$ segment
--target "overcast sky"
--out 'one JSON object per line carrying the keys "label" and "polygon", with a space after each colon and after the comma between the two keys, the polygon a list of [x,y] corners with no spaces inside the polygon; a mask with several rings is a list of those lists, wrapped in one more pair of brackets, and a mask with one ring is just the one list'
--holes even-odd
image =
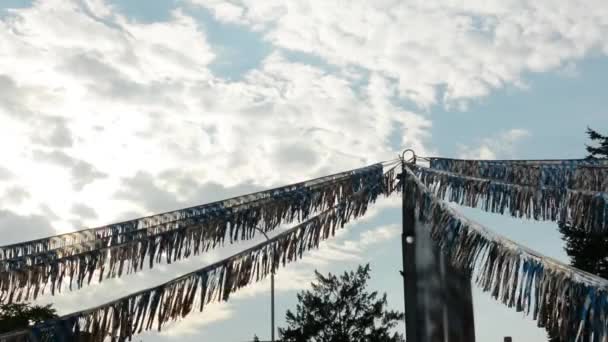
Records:
{"label": "overcast sky", "polygon": [[[414,1],[394,0],[309,1],[277,0],[44,0],[38,1],[0,0],[0,245],[165,211],[366,165],[395,157],[404,148],[414,148],[419,155],[476,158],[583,158],[586,125],[608,133],[606,78],[608,70],[608,3],[604,0],[434,0]],[[370,261],[373,269],[371,288],[388,293],[391,306],[402,310],[399,198],[380,201],[365,219],[351,226],[302,261],[283,270],[277,275],[277,316],[281,326],[285,310],[295,305],[295,292],[309,286],[313,270],[341,272]],[[141,335],[145,341],[245,341],[255,334],[269,339],[269,282],[263,282],[234,295],[230,300],[169,327],[165,332]],[[232,248],[203,256],[66,295],[40,300],[53,303],[64,313],[94,305],[174,277],[236,251]],[[500,341],[509,334],[518,342],[542,341],[546,334],[533,321],[494,302],[486,294],[475,292],[477,341]],[[463,208],[467,214],[499,232],[554,257],[567,261],[555,224],[520,221]]]}

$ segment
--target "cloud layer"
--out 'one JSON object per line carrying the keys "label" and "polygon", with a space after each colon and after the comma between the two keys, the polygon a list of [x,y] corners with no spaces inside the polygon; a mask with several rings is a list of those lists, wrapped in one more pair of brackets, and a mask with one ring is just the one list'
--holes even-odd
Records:
{"label": "cloud layer", "polygon": [[[102,2],[42,1],[29,8],[14,10],[0,22],[1,64],[15,66],[0,71],[0,86],[3,90],[0,102],[1,144],[13,146],[5,154],[7,168],[1,175],[14,174],[11,184],[18,184],[31,194],[28,203],[8,208],[25,213],[45,205],[57,216],[52,225],[61,230],[76,228],[77,224],[100,224],[128,214],[139,214],[166,210],[188,203],[194,203],[229,192],[225,187],[243,190],[276,185],[394,157],[398,149],[406,145],[424,150],[423,140],[430,125],[428,118],[405,109],[395,102],[398,90],[394,81],[373,72],[362,84],[346,72],[331,72],[321,67],[291,60],[279,49],[265,57],[258,68],[245,73],[239,81],[230,81],[214,75],[209,67],[216,55],[207,41],[203,25],[183,9],[175,9],[167,22],[145,23],[135,21]],[[82,203],[95,208],[97,215],[79,215],[72,207]],[[208,190],[216,193],[211,196],[201,193]],[[70,200],[55,200],[58,194]]]}
{"label": "cloud layer", "polygon": [[526,72],[540,72],[561,67],[565,62],[582,57],[590,53],[608,53],[608,8],[602,0],[584,1],[571,0],[561,1],[558,7],[553,1],[542,0],[533,2],[517,0],[467,1],[438,0],[428,1],[370,1],[328,2],[323,1],[305,2],[272,0],[263,2],[252,0],[189,0],[194,4],[208,8],[218,20],[245,25],[264,34],[265,38],[274,45],[319,56],[329,63],[345,68],[360,68],[397,80],[400,95],[422,106],[440,103],[463,106],[468,100],[487,95],[494,89],[510,84],[523,84],[522,75]]}

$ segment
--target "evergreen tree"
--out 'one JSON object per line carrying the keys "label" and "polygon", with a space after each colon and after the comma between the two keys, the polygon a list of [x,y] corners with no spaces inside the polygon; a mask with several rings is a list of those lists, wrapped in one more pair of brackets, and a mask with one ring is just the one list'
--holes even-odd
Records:
{"label": "evergreen tree", "polygon": [[608,136],[605,136],[595,131],[590,128],[587,128],[587,132],[589,139],[598,144],[597,147],[586,145],[586,149],[589,154],[587,158],[608,158]]}
{"label": "evergreen tree", "polygon": [[380,298],[377,292],[366,292],[367,281],[369,278],[370,266],[361,266],[354,272],[346,272],[339,277],[331,274],[324,276],[315,271],[316,281],[312,283],[312,290],[300,292],[297,296],[298,302],[295,312],[288,310],[286,314],[287,327],[278,329],[282,341],[297,342],[345,342],[354,341],[377,342],[394,342],[403,341],[403,337],[393,330],[404,317],[403,313],[387,310],[387,304],[386,293]]}
{"label": "evergreen tree", "polygon": [[608,237],[594,235],[590,235],[585,231],[580,228],[572,226],[567,224],[560,224],[559,227],[563,240],[566,242],[565,249],[568,255],[571,259],[571,265],[577,268],[599,276],[608,279]]}
{"label": "evergreen tree", "polygon": [[[571,265],[577,268],[599,276],[608,279],[608,237],[592,236],[585,231],[578,227],[575,227],[566,222],[559,224],[559,229],[565,242],[565,249],[571,260]],[[586,133],[591,141],[598,146],[586,145],[586,149],[589,154],[586,158],[608,158],[608,137],[588,128]],[[550,338],[550,342],[560,342],[559,338]],[[550,332],[548,336],[553,336]]]}
{"label": "evergreen tree", "polygon": [[[573,266],[588,272],[608,279],[608,237],[603,237],[595,235],[590,235],[582,229],[572,226],[568,223],[561,223],[559,228],[566,243],[565,250],[570,257],[572,266]],[[587,133],[590,140],[599,145],[596,147],[587,145],[586,148],[589,153],[588,158],[608,158],[608,137],[588,128]]]}

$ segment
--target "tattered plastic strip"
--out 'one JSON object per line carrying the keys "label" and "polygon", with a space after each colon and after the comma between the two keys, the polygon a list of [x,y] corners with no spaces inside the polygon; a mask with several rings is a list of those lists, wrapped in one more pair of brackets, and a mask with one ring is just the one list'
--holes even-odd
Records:
{"label": "tattered plastic strip", "polygon": [[436,157],[430,157],[429,159],[434,165],[434,167],[447,171],[453,170],[453,169],[470,163],[483,164],[511,164],[534,165],[549,165],[572,166],[576,167],[580,165],[608,165],[608,159],[604,158],[567,159],[503,159],[487,160],[465,159],[446,158]]}
{"label": "tattered plastic strip", "polygon": [[474,275],[475,281],[484,291],[491,293],[492,297],[519,312],[524,312],[536,320],[539,327],[546,327],[557,334],[564,341],[605,341],[608,337],[608,321],[606,317],[608,310],[608,280],[596,276],[554,260],[496,234],[481,225],[466,218],[433,194],[417,177],[412,171],[407,170],[408,175],[405,186],[406,200],[416,207],[418,218],[431,226],[431,235],[454,266],[463,272]]}
{"label": "tattered plastic strip", "polygon": [[583,159],[561,160],[468,160],[441,158],[430,158],[430,168],[443,171],[450,172],[472,177],[484,178],[527,186],[548,186],[593,191],[602,191],[596,184],[586,180],[589,175],[585,172],[576,172],[580,168],[594,166],[604,170],[608,170],[608,159]]}
{"label": "tattered plastic strip", "polygon": [[283,199],[290,196],[310,197],[315,195],[315,190],[335,182],[358,177],[365,177],[375,173],[381,173],[382,167],[381,163],[369,166],[336,174],[272,189],[215,202],[131,220],[96,228],[92,228],[14,244],[4,246],[0,246],[0,260],[16,258],[27,255],[42,253],[58,248],[102,239],[106,245],[121,243],[126,239],[130,239],[130,232],[152,229],[156,231],[172,229],[181,220],[212,214],[234,206],[266,199]]}
{"label": "tattered plastic strip", "polygon": [[442,199],[462,205],[481,209],[492,213],[509,214],[513,217],[562,222],[566,222],[574,226],[579,227],[587,232],[600,235],[606,235],[608,228],[608,193],[599,192],[572,190],[559,187],[542,187],[524,186],[474,177],[464,176],[453,173],[415,166],[415,170],[423,183]]}
{"label": "tattered plastic strip", "polygon": [[[394,168],[384,175],[380,173],[369,177],[364,177],[354,184],[349,183],[338,188],[327,187],[332,192],[322,194],[315,199],[303,197],[296,203],[285,202],[230,210],[212,217],[202,217],[200,221],[193,221],[177,229],[161,232],[107,247],[102,247],[66,256],[51,258],[52,254],[32,265],[11,263],[12,267],[0,273],[0,302],[17,302],[34,299],[47,292],[53,295],[62,290],[64,283],[69,283],[68,289],[72,290],[74,285],[79,289],[91,282],[94,276],[100,282],[107,278],[114,278],[139,271],[147,264],[150,268],[164,260],[168,263],[195,255],[224,244],[226,238],[231,243],[236,241],[252,239],[259,228],[267,232],[273,230],[281,224],[292,222],[308,217],[311,213],[321,211],[333,206],[337,202],[354,206],[354,202],[372,201],[381,193],[391,188],[394,181]],[[373,197],[352,196],[362,188],[372,188]]]}
{"label": "tattered plastic strip", "polygon": [[156,328],[160,331],[163,326],[169,322],[178,320],[197,310],[202,311],[209,302],[227,301],[230,295],[239,289],[264,279],[268,274],[286,264],[302,258],[304,252],[318,247],[320,242],[334,236],[336,229],[343,228],[346,223],[365,214],[369,205],[375,201],[380,192],[388,196],[396,189],[394,185],[394,173],[390,172],[392,178],[383,184],[370,184],[362,188],[354,195],[360,200],[342,202],[335,206],[285,232],[279,234],[271,239],[228,258],[150,289],[140,291],[94,308],[70,314],[35,326],[23,332],[24,335],[39,336],[56,341],[74,341],[82,330],[91,334],[86,341],[99,342],[109,339],[123,341],[138,333]]}
{"label": "tattered plastic strip", "polygon": [[260,206],[281,205],[291,205],[295,211],[299,211],[298,206],[311,204],[305,200],[314,201],[331,201],[331,194],[335,193],[340,197],[341,187],[356,186],[364,179],[378,177],[382,174],[382,167],[379,163],[370,166],[295,184],[198,206],[110,225],[57,236],[0,247],[0,264],[0,270],[13,269],[23,264],[29,265],[43,262],[49,259],[71,255],[94,249],[118,244],[182,227],[193,222],[198,222],[202,219],[219,216],[230,210],[248,210],[253,207]]}
{"label": "tattered plastic strip", "polygon": [[604,192],[608,192],[608,167],[602,166],[583,166],[577,168],[574,173],[573,180],[572,189],[584,189],[592,191]]}
{"label": "tattered plastic strip", "polygon": [[18,269],[24,265],[30,265],[49,261],[54,259],[104,247],[120,244],[129,241],[141,239],[149,235],[155,235],[170,230],[182,228],[206,220],[217,218],[228,212],[234,212],[245,213],[253,208],[268,206],[291,206],[292,211],[297,212],[309,207],[315,199],[318,205],[323,206],[318,201],[326,201],[325,205],[332,205],[335,196],[339,197],[352,191],[341,190],[345,188],[359,186],[364,179],[381,175],[381,168],[377,167],[353,171],[353,175],[342,177],[336,181],[311,184],[309,189],[283,192],[275,196],[258,197],[245,196],[237,197],[237,199],[248,197],[252,200],[242,201],[236,201],[232,199],[199,206],[203,211],[195,215],[191,215],[185,218],[149,227],[121,233],[117,236],[113,236],[72,244],[46,251],[8,259],[0,260],[0,270]]}

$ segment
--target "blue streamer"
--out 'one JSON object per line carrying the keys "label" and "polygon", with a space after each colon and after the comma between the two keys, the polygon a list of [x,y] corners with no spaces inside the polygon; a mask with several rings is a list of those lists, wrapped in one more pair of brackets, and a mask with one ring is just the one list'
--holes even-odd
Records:
{"label": "blue streamer", "polygon": [[[443,171],[456,173],[466,176],[476,177],[528,186],[542,186],[597,191],[598,185],[588,185],[584,188],[580,187],[587,182],[577,179],[577,170],[584,167],[597,166],[603,166],[608,167],[608,159],[583,159],[561,160],[467,160],[440,158],[430,158],[430,168]],[[579,187],[574,187],[575,183]]]}

